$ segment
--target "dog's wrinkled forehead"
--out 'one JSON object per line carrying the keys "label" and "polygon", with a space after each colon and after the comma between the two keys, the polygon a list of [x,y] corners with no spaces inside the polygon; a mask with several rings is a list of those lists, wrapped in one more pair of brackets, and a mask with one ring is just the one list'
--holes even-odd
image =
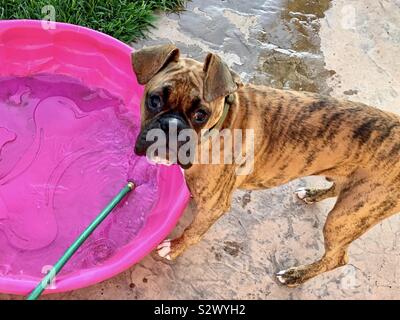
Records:
{"label": "dog's wrinkled forehead", "polygon": [[146,92],[168,92],[168,102],[175,105],[187,105],[187,102],[203,97],[203,92],[204,74],[202,71],[202,64],[194,60],[181,58],[178,62],[171,63],[153,77],[146,86]]}

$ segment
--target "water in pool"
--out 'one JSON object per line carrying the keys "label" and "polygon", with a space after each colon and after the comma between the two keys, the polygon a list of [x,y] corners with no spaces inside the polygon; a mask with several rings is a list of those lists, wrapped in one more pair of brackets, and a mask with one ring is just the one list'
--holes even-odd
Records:
{"label": "water in pool", "polygon": [[66,249],[92,220],[128,181],[132,180],[139,186],[113,212],[94,233],[64,268],[63,273],[91,267],[101,263],[113,255],[116,249],[128,243],[140,229],[157,196],[156,174],[157,168],[148,164],[145,158],[136,157],[133,152],[134,141],[139,129],[133,124],[138,122],[122,102],[103,89],[91,89],[72,78],[60,75],[38,75],[30,77],[16,77],[0,78],[0,275],[18,275],[41,276],[43,267],[54,264]]}

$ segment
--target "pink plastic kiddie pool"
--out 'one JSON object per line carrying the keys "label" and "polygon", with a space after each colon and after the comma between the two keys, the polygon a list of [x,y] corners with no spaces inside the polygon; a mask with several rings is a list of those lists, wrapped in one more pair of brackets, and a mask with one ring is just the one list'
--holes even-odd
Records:
{"label": "pink plastic kiddie pool", "polygon": [[137,157],[132,151],[139,129],[140,117],[139,106],[143,89],[137,82],[131,66],[132,48],[107,35],[79,26],[57,23],[54,30],[43,28],[40,21],[16,20],[0,22],[0,293],[28,294],[69,246],[101,210],[128,181],[134,181],[137,187],[108,217],[77,252],[57,277],[55,283],[46,293],[67,291],[91,285],[111,277],[133,265],[146,255],[165,238],[175,225],[187,203],[189,195],[181,170],[176,166],[169,167],[152,165],[143,157]]}

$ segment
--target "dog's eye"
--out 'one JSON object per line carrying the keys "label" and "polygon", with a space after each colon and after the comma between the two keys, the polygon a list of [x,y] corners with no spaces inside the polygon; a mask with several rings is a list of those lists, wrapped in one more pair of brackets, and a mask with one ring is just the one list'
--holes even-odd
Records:
{"label": "dog's eye", "polygon": [[147,104],[148,109],[152,112],[157,112],[161,111],[163,104],[162,98],[157,94],[151,94],[148,99]]}
{"label": "dog's eye", "polygon": [[197,109],[193,114],[193,121],[198,124],[202,124],[206,122],[207,121],[209,117],[209,112],[204,109]]}

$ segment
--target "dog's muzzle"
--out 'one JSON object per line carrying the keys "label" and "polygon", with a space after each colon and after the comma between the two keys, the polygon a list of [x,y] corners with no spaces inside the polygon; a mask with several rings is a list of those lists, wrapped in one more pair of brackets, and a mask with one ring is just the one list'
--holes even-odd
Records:
{"label": "dog's muzzle", "polygon": [[[149,147],[155,142],[148,139],[148,135],[150,131],[156,129],[161,130],[165,134],[166,148],[168,150],[170,149],[173,143],[174,143],[177,152],[182,145],[186,143],[186,141],[180,141],[177,139],[181,131],[185,129],[190,129],[190,127],[186,121],[181,115],[174,113],[166,113],[157,118],[153,120],[144,127],[137,138],[135,146],[135,153],[140,156],[144,156]],[[169,141],[171,137],[176,141]],[[178,161],[179,164],[179,158]]]}

